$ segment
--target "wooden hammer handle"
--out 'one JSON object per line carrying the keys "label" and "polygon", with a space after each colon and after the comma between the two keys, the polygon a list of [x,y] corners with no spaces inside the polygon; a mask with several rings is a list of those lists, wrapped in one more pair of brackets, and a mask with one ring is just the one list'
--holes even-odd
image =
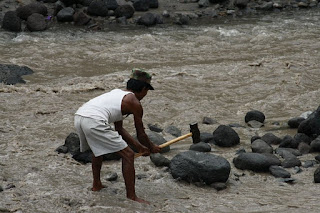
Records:
{"label": "wooden hammer handle", "polygon": [[[168,146],[179,141],[189,137],[192,136],[192,133],[188,133],[188,134],[183,135],[172,140],[168,141],[167,142],[160,145],[158,146],[161,148],[167,147]],[[137,153],[136,155],[135,153],[135,158],[142,156],[142,153]]]}

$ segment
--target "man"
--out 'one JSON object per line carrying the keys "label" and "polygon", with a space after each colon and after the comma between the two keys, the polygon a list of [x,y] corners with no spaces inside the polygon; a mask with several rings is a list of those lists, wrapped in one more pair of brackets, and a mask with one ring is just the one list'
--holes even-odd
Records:
{"label": "man", "polygon": [[[155,90],[150,84],[152,78],[148,73],[140,69],[133,69],[129,80],[128,80],[126,90],[116,89],[92,99],[80,107],[75,114],[75,124],[80,140],[80,148],[81,152],[91,149],[93,153],[92,162],[93,184],[92,191],[98,191],[105,187],[101,183],[100,177],[103,155],[110,153],[116,153],[120,155],[122,159],[122,171],[125,183],[127,194],[127,198],[143,203],[149,203],[137,197],[135,191],[134,151],[128,145],[135,147],[143,156],[147,156],[151,153],[156,153],[160,151],[159,147],[151,142],[145,132],[142,119],[143,115],[143,109],[140,102],[147,94],[149,90]],[[133,114],[138,142],[123,128],[123,116]],[[110,126],[114,123],[115,130]]]}

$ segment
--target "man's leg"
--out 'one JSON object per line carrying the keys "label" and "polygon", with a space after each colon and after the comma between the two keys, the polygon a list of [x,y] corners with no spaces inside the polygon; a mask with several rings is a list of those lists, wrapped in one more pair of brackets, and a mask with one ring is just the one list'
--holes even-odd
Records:
{"label": "man's leg", "polygon": [[141,203],[145,203],[149,204],[150,203],[146,201],[137,197],[135,193],[135,177],[134,158],[134,154],[133,150],[129,147],[126,147],[126,148],[118,152],[117,152],[122,158],[122,171],[125,183],[127,195],[127,199],[128,198],[132,200],[137,201]]}
{"label": "man's leg", "polygon": [[92,157],[92,166],[93,180],[93,184],[92,191],[98,191],[105,187],[101,184],[100,174],[102,165],[103,157],[104,156],[95,157],[93,154]]}

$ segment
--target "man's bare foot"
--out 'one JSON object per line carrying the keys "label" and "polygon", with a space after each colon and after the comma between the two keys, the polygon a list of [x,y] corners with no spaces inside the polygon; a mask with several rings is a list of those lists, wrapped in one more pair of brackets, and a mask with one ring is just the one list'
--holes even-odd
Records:
{"label": "man's bare foot", "polygon": [[98,185],[94,185],[91,189],[93,191],[99,191],[104,188],[105,188],[107,187],[101,184],[96,184]]}
{"label": "man's bare foot", "polygon": [[150,205],[150,202],[149,202],[137,197],[136,195],[134,199],[133,197],[133,199],[128,197],[128,198],[138,202],[141,203],[147,204]]}

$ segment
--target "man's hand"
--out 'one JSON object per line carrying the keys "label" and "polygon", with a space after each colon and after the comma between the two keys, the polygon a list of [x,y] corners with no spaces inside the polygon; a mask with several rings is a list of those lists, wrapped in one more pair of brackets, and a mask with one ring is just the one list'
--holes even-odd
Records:
{"label": "man's hand", "polygon": [[162,150],[161,149],[158,145],[153,145],[152,147],[151,145],[150,152],[153,153],[158,153]]}
{"label": "man's hand", "polygon": [[142,145],[141,146],[139,149],[139,155],[142,156],[149,156],[150,154],[150,150],[146,147]]}

